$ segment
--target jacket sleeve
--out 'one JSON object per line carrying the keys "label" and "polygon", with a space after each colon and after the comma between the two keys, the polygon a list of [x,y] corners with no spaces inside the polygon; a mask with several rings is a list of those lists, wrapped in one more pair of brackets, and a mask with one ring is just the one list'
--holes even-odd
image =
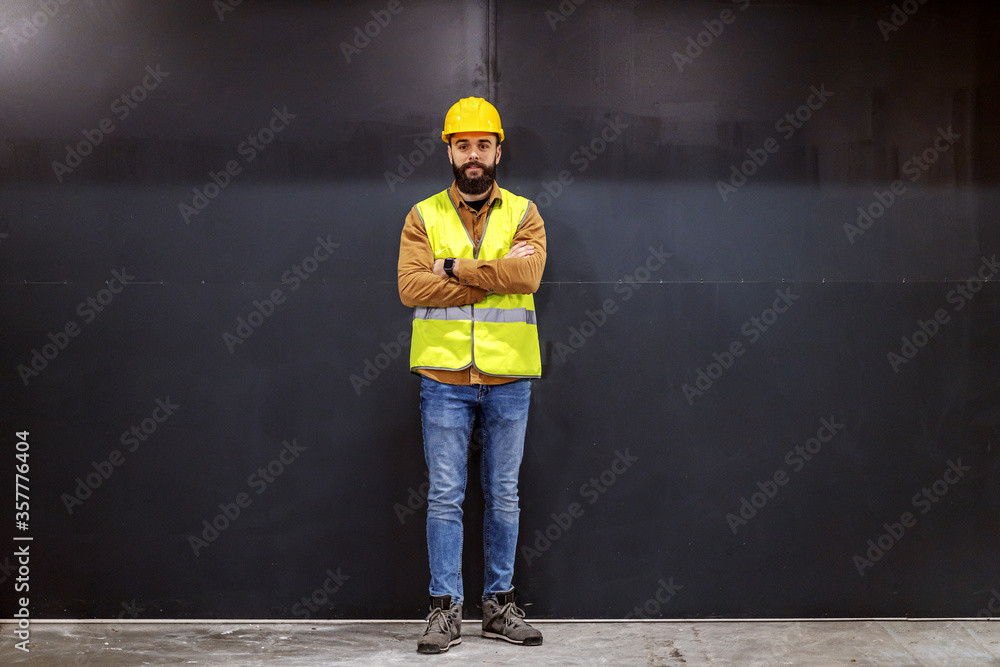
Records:
{"label": "jacket sleeve", "polygon": [[494,292],[504,294],[528,294],[536,292],[540,284],[546,260],[546,238],[543,221],[535,204],[531,202],[526,216],[513,237],[512,245],[524,241],[534,247],[534,254],[528,257],[485,260],[461,259],[459,263],[458,280],[461,285],[479,288],[489,293]]}
{"label": "jacket sleeve", "polygon": [[397,272],[399,293],[402,303],[408,307],[424,306],[429,307],[441,307],[462,306],[477,303],[483,300],[487,294],[485,290],[450,279],[441,277],[433,273],[434,253],[422,222],[415,210],[411,209],[406,218],[401,235]]}

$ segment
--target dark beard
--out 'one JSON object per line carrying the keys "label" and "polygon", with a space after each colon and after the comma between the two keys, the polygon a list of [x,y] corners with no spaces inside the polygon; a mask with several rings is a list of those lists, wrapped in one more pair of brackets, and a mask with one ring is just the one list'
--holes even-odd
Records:
{"label": "dark beard", "polygon": [[[465,194],[476,195],[487,193],[492,187],[495,181],[495,175],[496,165],[488,166],[482,163],[476,162],[469,162],[459,167],[452,165],[453,173],[459,190]],[[482,174],[476,178],[468,178],[465,174],[466,170],[473,166],[479,166],[482,170]]]}

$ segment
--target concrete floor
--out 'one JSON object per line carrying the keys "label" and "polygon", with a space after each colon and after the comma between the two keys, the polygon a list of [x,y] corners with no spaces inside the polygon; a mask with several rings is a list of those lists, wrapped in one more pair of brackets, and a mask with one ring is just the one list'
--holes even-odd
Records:
{"label": "concrete floor", "polygon": [[445,664],[608,665],[694,666],[699,665],[858,665],[898,666],[907,665],[1000,665],[1000,623],[985,621],[863,621],[805,622],[636,622],[624,623],[534,622],[545,635],[542,647],[521,647],[479,637],[478,622],[465,622],[463,642],[443,655],[426,656],[415,653],[416,641],[423,628],[423,623],[243,623],[119,623],[34,623],[31,628],[30,654],[15,649],[10,621],[1,626],[0,665],[32,665],[65,667],[135,665],[276,665],[280,666]]}

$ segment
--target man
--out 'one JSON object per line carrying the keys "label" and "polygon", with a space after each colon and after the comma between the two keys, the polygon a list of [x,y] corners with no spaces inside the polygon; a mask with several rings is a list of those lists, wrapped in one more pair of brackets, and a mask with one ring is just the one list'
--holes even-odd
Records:
{"label": "man", "polygon": [[465,98],[453,105],[446,115],[442,135],[456,180],[450,188],[415,205],[407,216],[401,236],[398,270],[399,295],[404,305],[414,308],[410,359],[411,371],[421,376],[421,411],[425,458],[429,471],[427,526],[431,605],[427,627],[417,646],[420,653],[440,653],[461,642],[463,517],[468,451],[475,418],[479,416],[482,461],[480,475],[485,500],[484,537],[485,570],[482,635],[522,645],[541,645],[541,633],[524,622],[524,612],[515,605],[512,579],[519,520],[518,481],[530,396],[531,378],[541,377],[541,367],[533,298],[541,279],[546,256],[544,224],[534,203],[499,187],[494,180],[504,135],[497,110],[486,99]]}

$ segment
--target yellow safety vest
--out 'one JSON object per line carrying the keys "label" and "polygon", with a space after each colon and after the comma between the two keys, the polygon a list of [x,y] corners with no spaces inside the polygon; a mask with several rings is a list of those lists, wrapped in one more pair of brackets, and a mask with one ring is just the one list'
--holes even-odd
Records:
{"label": "yellow safety vest", "polygon": [[[542,375],[533,296],[529,294],[507,294],[491,293],[479,304],[444,308],[416,307],[413,313],[410,369],[460,370],[473,366],[482,373],[498,376],[534,378]],[[528,213],[530,201],[500,188],[501,199],[493,205],[487,216],[483,238],[478,253],[474,253],[474,245],[447,190],[418,203],[415,207],[424,225],[436,259],[449,258],[494,260],[504,258],[510,249],[514,235]]]}

